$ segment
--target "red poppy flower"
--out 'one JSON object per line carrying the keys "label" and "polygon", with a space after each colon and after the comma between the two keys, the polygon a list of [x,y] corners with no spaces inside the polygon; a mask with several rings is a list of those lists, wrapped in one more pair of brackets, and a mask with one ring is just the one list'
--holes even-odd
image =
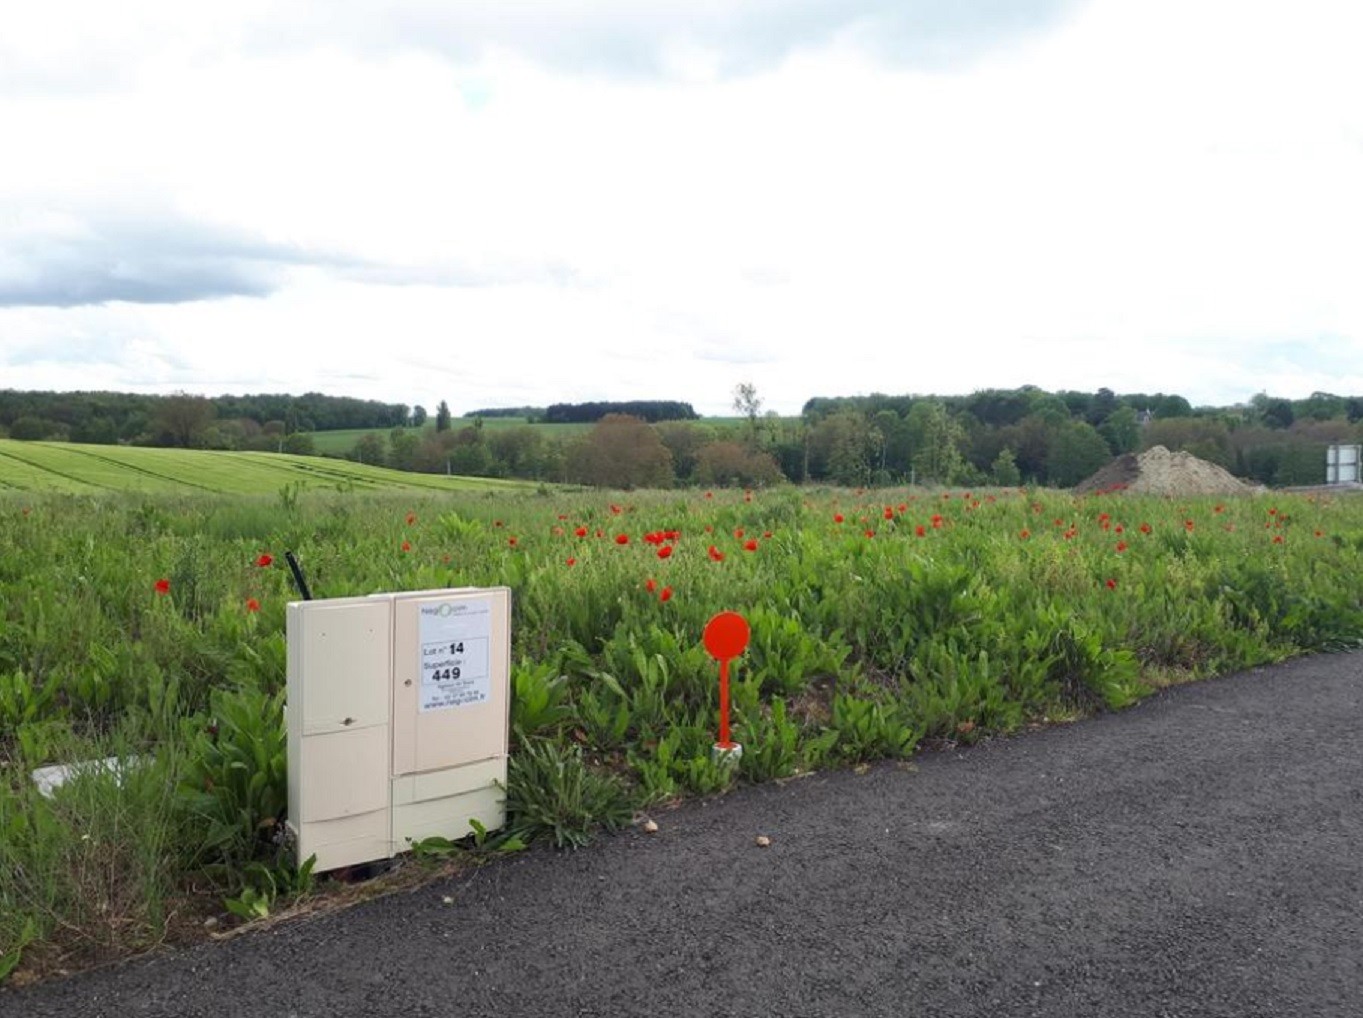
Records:
{"label": "red poppy flower", "polygon": [[588,529],[584,526],[579,526],[574,531],[575,536],[582,538],[586,537],[588,534]]}
{"label": "red poppy flower", "polygon": [[1284,540],[1283,535],[1278,534],[1273,537],[1273,544],[1283,544]]}
{"label": "red poppy flower", "polygon": [[772,538],[772,532],[769,530],[763,532],[763,538],[768,540]]}
{"label": "red poppy flower", "polygon": [[571,567],[575,565],[577,561],[575,557],[570,557],[566,559],[566,566]]}
{"label": "red poppy flower", "polygon": [[645,588],[647,592],[652,593],[657,589],[656,579],[650,578],[645,582]]}
{"label": "red poppy flower", "polygon": [[743,528],[737,528],[734,532],[734,537],[741,540],[744,536],[745,532]]}
{"label": "red poppy flower", "polygon": [[518,542],[516,537],[514,535],[508,539],[508,545],[513,548],[516,547]]}
{"label": "red poppy flower", "polygon": [[864,531],[864,536],[868,539],[874,538],[875,534],[875,530],[868,529]]}
{"label": "red poppy flower", "polygon": [[404,540],[401,544],[400,549],[403,552],[411,552],[411,545],[409,541]]}
{"label": "red poppy flower", "polygon": [[903,513],[907,511],[907,504],[902,503],[897,506],[898,513]]}
{"label": "red poppy flower", "polygon": [[744,549],[750,552],[756,551],[758,548],[758,542],[754,539],[749,539],[743,545]]}
{"label": "red poppy flower", "polygon": [[836,524],[840,524],[844,522],[844,515],[840,513],[835,513],[833,519]]}
{"label": "red poppy flower", "polygon": [[610,512],[614,515],[618,515],[622,512],[622,508],[619,506],[614,504],[610,504],[609,508]]}
{"label": "red poppy flower", "polygon": [[931,524],[934,529],[940,529],[943,524],[943,517],[939,514],[934,514],[931,518]]}
{"label": "red poppy flower", "polygon": [[658,549],[657,554],[658,558],[663,559],[669,558],[673,551],[673,547],[670,545],[664,545]]}
{"label": "red poppy flower", "polygon": [[1025,528],[1020,531],[1019,536],[1020,539],[1025,540],[1029,539],[1031,535],[1028,529]]}
{"label": "red poppy flower", "polygon": [[714,561],[719,562],[723,561],[725,557],[723,553],[713,544],[708,547],[708,556]]}
{"label": "red poppy flower", "polygon": [[707,499],[713,499],[713,491],[706,491],[704,497]]}
{"label": "red poppy flower", "polygon": [[1114,532],[1118,534],[1124,533],[1124,526],[1119,524],[1114,527]]}
{"label": "red poppy flower", "polygon": [[883,511],[883,517],[887,520],[892,520],[894,517],[894,509],[890,506],[886,506]]}
{"label": "red poppy flower", "polygon": [[245,608],[248,613],[257,613],[260,609],[260,602],[255,598],[248,598],[245,605]]}
{"label": "red poppy flower", "polygon": [[666,586],[660,591],[659,596],[660,602],[665,603],[671,599],[673,592],[671,586]]}
{"label": "red poppy flower", "polygon": [[1128,546],[1125,541],[1120,541],[1115,545],[1115,550],[1119,553],[1126,551]]}
{"label": "red poppy flower", "polygon": [[618,533],[615,538],[615,543],[622,546],[629,544],[629,538],[627,534],[623,533]]}
{"label": "red poppy flower", "polygon": [[916,526],[915,531],[916,536],[921,537],[926,537],[926,526],[920,524]]}
{"label": "red poppy flower", "polygon": [[1110,578],[1105,581],[1105,586],[1110,590],[1115,591],[1117,586],[1117,582],[1114,578]]}
{"label": "red poppy flower", "polygon": [[405,517],[405,521],[407,525],[412,525],[416,522],[417,518],[416,514],[413,512],[408,512]]}
{"label": "red poppy flower", "polygon": [[271,566],[273,562],[273,559],[271,555],[267,553],[262,553],[257,559],[255,564],[259,567],[264,568]]}
{"label": "red poppy flower", "polygon": [[155,581],[154,588],[155,592],[159,595],[167,595],[170,591],[170,581],[166,578],[161,578]]}
{"label": "red poppy flower", "polygon": [[1140,532],[1143,534],[1150,534],[1152,531],[1152,526],[1148,523],[1142,523],[1139,528]]}
{"label": "red poppy flower", "polygon": [[1184,524],[1186,531],[1191,532],[1194,530],[1195,526],[1194,521],[1190,519],[1186,520]]}

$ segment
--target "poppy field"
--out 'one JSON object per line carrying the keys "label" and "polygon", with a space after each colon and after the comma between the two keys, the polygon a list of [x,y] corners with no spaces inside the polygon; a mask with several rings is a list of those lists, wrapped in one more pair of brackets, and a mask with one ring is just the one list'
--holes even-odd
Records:
{"label": "poppy field", "polygon": [[[284,606],[296,597],[283,552],[295,552],[318,598],[451,586],[509,585],[513,593],[512,741],[506,834],[478,834],[467,846],[421,845],[417,857],[502,851],[536,840],[571,847],[676,798],[720,793],[732,785],[911,755],[924,746],[969,741],[1128,705],[1162,686],[1313,652],[1357,646],[1363,637],[1363,502],[1346,497],[1270,494],[1232,499],[1171,499],[1026,490],[957,491],[772,489],[763,491],[399,494],[288,491],[271,497],[0,495],[0,973],[53,972],[141,950],[215,924],[253,918],[327,889],[294,866],[285,839]],[[701,644],[706,620],[726,609],[744,614],[752,640],[731,671],[734,737],[745,750],[734,768],[714,762],[717,668]],[[99,760],[48,797],[30,779],[37,767]]]}

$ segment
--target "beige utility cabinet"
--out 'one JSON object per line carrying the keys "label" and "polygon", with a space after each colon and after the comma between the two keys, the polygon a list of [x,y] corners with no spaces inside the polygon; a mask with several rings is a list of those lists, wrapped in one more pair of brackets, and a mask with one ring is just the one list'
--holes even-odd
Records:
{"label": "beige utility cabinet", "polygon": [[468,835],[472,819],[492,830],[503,825],[508,743],[510,648],[510,589],[461,588],[290,603],[287,612],[288,666],[289,825],[295,835],[299,861],[316,854],[315,872],[389,857],[408,848],[410,842],[437,835],[453,839]]}

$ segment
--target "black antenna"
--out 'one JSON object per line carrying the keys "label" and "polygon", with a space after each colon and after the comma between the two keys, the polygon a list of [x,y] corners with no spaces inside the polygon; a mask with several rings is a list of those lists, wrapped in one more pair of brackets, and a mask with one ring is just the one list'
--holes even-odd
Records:
{"label": "black antenna", "polygon": [[297,559],[292,551],[285,551],[285,558],[292,573],[295,584],[304,600],[312,600],[313,598]]}

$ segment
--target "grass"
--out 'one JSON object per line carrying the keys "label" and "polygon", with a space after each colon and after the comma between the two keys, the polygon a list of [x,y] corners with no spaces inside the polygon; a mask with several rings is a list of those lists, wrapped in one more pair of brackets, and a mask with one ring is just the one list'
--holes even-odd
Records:
{"label": "grass", "polygon": [[[292,457],[99,448],[100,459],[63,445],[3,443],[25,457],[0,475],[50,489],[0,492],[0,878],[0,973],[17,963],[27,978],[150,947],[173,935],[179,916],[269,916],[312,889],[276,836],[284,819],[285,604],[294,597],[282,550],[297,552],[319,597],[502,583],[513,589],[510,828],[515,837],[573,847],[653,803],[824,768],[913,755],[919,745],[972,741],[1041,721],[1124,707],[1161,686],[1363,642],[1363,593],[1357,583],[1363,539],[1363,500],[1277,493],[1231,499],[1074,498],[1067,493],[798,490],[550,494],[520,484],[476,491],[413,475]],[[746,749],[736,768],[714,762],[716,668],[701,644],[706,621],[723,608],[743,612],[752,640],[732,669],[733,730]],[[52,801],[39,796],[28,776],[36,766],[109,757],[138,762],[120,782],[92,774]],[[355,475],[393,480],[385,491],[347,480]],[[129,475],[143,486],[112,492]],[[215,494],[232,483],[248,494]],[[338,893],[324,876],[315,891]]]}
{"label": "grass", "polygon": [[273,494],[285,488],[383,492],[463,492],[524,490],[535,487],[527,482],[408,473],[339,460],[271,453],[185,450],[0,440],[0,492],[53,493],[86,495],[131,492],[153,495],[250,495]]}
{"label": "grass", "polygon": [[[518,427],[531,426],[541,435],[558,440],[566,440],[588,432],[594,426],[590,423],[541,423],[532,425],[526,417],[492,417],[482,419],[485,431],[494,432]],[[357,440],[366,434],[373,434],[386,441],[391,429],[387,428],[370,429],[342,429],[310,433],[317,453],[333,456],[344,456],[352,450]],[[740,417],[706,417],[690,423],[731,431],[747,426],[747,419]],[[456,430],[474,425],[474,418],[452,418],[451,429]],[[429,422],[418,431],[423,434],[434,431],[434,422]],[[799,418],[782,418],[782,422],[793,421]]]}

